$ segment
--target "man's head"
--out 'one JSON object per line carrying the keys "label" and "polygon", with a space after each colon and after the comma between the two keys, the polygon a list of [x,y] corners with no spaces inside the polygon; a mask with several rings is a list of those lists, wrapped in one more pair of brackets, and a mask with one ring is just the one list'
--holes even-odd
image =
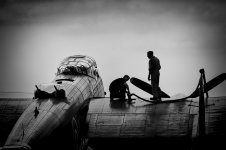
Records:
{"label": "man's head", "polygon": [[149,58],[153,57],[154,54],[153,51],[148,51],[147,54],[148,59]]}
{"label": "man's head", "polygon": [[124,75],[123,79],[126,81],[127,81],[131,78],[127,75]]}

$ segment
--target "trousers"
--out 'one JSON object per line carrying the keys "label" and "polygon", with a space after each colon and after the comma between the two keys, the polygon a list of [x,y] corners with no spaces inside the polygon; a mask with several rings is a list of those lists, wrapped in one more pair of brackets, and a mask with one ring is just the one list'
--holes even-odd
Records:
{"label": "trousers", "polygon": [[152,87],[153,97],[161,99],[161,90],[159,86],[160,73],[157,69],[155,72],[154,70],[151,74],[151,83]]}

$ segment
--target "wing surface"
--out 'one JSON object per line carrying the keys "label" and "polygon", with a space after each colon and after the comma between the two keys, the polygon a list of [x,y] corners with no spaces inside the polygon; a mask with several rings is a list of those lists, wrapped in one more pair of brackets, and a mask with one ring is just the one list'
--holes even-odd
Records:
{"label": "wing surface", "polygon": [[189,111],[188,106],[191,102],[189,101],[184,101],[176,103],[163,103],[158,105],[154,105],[150,103],[138,100],[131,104],[126,102],[114,101],[110,101],[110,98],[98,98],[100,99],[95,99],[90,102],[87,118],[89,125],[88,135],[90,139],[99,138],[151,138],[156,136],[169,137],[183,137],[191,135],[193,118],[197,108],[195,108]]}

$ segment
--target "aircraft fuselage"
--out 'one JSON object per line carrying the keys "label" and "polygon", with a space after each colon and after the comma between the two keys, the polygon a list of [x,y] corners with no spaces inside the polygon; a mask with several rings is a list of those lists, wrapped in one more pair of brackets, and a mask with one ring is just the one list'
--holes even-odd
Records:
{"label": "aircraft fuselage", "polygon": [[[81,133],[86,120],[86,116],[88,109],[90,99],[96,97],[104,97],[104,90],[102,80],[98,73],[98,76],[80,75],[70,75],[58,74],[55,78],[51,83],[47,84],[42,84],[38,86],[38,89],[47,93],[53,93],[51,94],[35,99],[31,104],[24,112],[18,120],[11,132],[3,148],[7,149],[11,147],[20,147],[26,149],[45,149],[56,147],[65,147],[63,148],[73,147],[76,149],[83,149],[85,141],[87,141],[85,133]],[[66,93],[64,97],[57,97],[56,90],[62,90]],[[62,141],[66,141],[66,143]]]}

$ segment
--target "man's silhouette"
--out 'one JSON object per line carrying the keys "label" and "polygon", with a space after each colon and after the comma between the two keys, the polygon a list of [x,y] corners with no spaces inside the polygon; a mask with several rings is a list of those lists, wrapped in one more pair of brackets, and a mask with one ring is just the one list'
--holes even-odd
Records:
{"label": "man's silhouette", "polygon": [[147,52],[147,56],[149,59],[149,68],[148,81],[152,80],[151,81],[152,88],[153,94],[153,98],[149,98],[152,100],[161,101],[161,90],[159,86],[160,71],[159,71],[161,68],[160,62],[158,58],[154,56],[153,51],[149,51]]}
{"label": "man's silhouette", "polygon": [[130,92],[128,84],[126,82],[131,78],[127,75],[123,75],[125,76],[122,78],[114,79],[116,80],[112,81],[109,87],[110,95],[110,100],[113,100],[115,98],[120,98],[120,100],[125,100],[126,96],[126,92],[129,100],[129,101],[131,100],[130,96]]}

